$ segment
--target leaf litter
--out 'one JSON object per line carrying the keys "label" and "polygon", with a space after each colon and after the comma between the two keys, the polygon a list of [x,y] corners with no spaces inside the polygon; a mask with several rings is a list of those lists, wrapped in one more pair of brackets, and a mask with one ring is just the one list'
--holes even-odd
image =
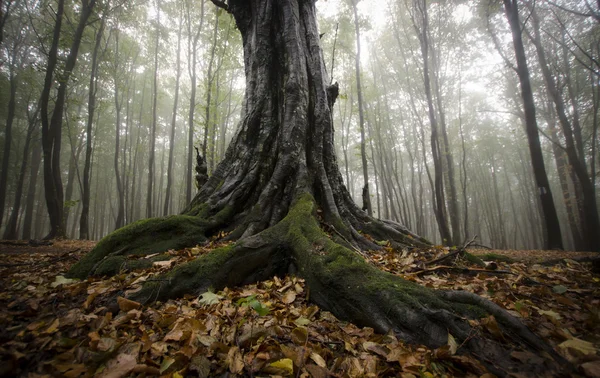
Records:
{"label": "leaf litter", "polygon": [[[49,247],[30,248],[15,246],[0,248],[3,262],[0,266],[0,377],[116,377],[253,376],[330,377],[491,377],[483,365],[471,356],[461,354],[461,345],[449,333],[447,345],[433,350],[421,345],[407,345],[392,334],[379,335],[369,328],[361,328],[343,321],[311,304],[303,279],[291,276],[277,277],[255,284],[145,305],[126,299],[127,293],[139,290],[142,282],[224,244],[215,240],[208,245],[170,252],[169,264],[156,264],[151,269],[122,273],[110,278],[91,278],[82,282],[65,279],[64,274],[72,264],[94,245],[63,240]],[[577,367],[581,376],[600,377],[600,277],[590,271],[590,264],[575,261],[572,254],[542,253],[546,259],[564,258],[556,264],[547,266],[539,264],[545,260],[533,251],[511,252],[512,262],[496,261],[492,270],[481,269],[460,258],[452,264],[426,270],[426,263],[452,253],[448,248],[438,247],[417,251],[397,251],[389,247],[367,254],[367,261],[383,270],[435,289],[468,290],[491,300],[518,317]],[[471,321],[480,331],[500,342],[508,343],[494,317]],[[511,357],[526,362],[545,358],[516,348]],[[108,306],[117,297],[118,311],[114,316]]]}

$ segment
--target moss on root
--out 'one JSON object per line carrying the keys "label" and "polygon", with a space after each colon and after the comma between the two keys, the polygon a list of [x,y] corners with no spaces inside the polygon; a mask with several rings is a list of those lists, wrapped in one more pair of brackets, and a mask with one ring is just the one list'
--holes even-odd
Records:
{"label": "moss on root", "polygon": [[[206,240],[204,234],[207,227],[207,222],[201,218],[184,215],[175,215],[162,218],[152,218],[138,221],[113,232],[101,240],[93,250],[87,254],[69,270],[68,276],[83,279],[89,275],[98,274],[92,270],[106,257],[136,255],[146,255],[163,252],[172,249],[178,249],[193,246]],[[119,264],[118,259],[109,265]]]}
{"label": "moss on root", "polygon": [[162,254],[149,258],[131,259],[126,256],[121,255],[107,256],[97,264],[93,272],[94,275],[99,276],[112,276],[122,272],[150,268],[154,262],[168,260],[172,257],[166,254]]}

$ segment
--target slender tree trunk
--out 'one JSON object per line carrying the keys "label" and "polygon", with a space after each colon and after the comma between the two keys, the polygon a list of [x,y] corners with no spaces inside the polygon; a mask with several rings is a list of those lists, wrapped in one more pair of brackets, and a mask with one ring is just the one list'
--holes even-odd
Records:
{"label": "slender tree trunk", "polygon": [[357,6],[358,0],[351,0],[354,14],[354,21],[356,40],[355,68],[356,76],[357,97],[359,114],[359,124],[361,137],[360,141],[363,181],[362,197],[363,203],[363,210],[365,210],[370,217],[372,214],[372,208],[369,187],[368,167],[366,153],[366,146],[365,125],[362,94],[360,68],[360,58],[361,54],[360,45],[360,30],[358,18]]}
{"label": "slender tree trunk", "polygon": [[167,174],[167,184],[164,204],[163,215],[166,216],[170,213],[172,205],[171,193],[172,189],[173,162],[174,158],[175,134],[178,107],[179,89],[181,73],[181,43],[182,25],[183,21],[180,14],[177,44],[177,46],[176,80],[173,109],[171,123],[171,130],[169,144],[169,152]]}
{"label": "slender tree trunk", "polygon": [[83,34],[95,4],[95,0],[83,0],[80,10],[78,23],[72,38],[72,42],[66,60],[65,66],[59,78],[59,85],[51,117],[48,109],[50,93],[53,81],[54,71],[56,64],[58,43],[62,21],[62,14],[64,10],[64,0],[59,1],[52,46],[49,57],[41,103],[42,121],[42,141],[44,157],[44,180],[45,196],[50,219],[51,229],[46,238],[65,238],[64,209],[64,200],[60,161],[60,156],[62,137],[62,126],[66,95],[71,75],[75,67]]}
{"label": "slender tree trunk", "polygon": [[453,239],[448,225],[444,191],[442,152],[440,145],[438,133],[438,121],[435,113],[433,97],[431,89],[431,85],[429,65],[428,13],[427,12],[427,5],[425,0],[419,0],[417,3],[418,10],[422,17],[420,21],[422,22],[421,29],[413,18],[414,28],[418,34],[421,48],[421,52],[423,60],[423,74],[425,94],[427,99],[428,109],[428,113],[431,129],[431,142],[432,154],[434,165],[435,180],[434,189],[434,210],[441,238],[443,244],[451,244]]}
{"label": "slender tree trunk", "polygon": [[158,83],[158,55],[160,36],[160,0],[156,0],[156,13],[157,11],[155,33],[156,33],[154,57],[153,93],[152,120],[149,151],[148,168],[147,196],[146,203],[146,217],[151,218],[153,214],[154,196],[153,192],[154,186],[154,180],[156,136],[157,121]]}
{"label": "slender tree trunk", "polygon": [[38,174],[41,161],[41,149],[38,143],[34,143],[33,148],[29,178],[27,197],[26,201],[24,219],[23,217],[22,239],[27,240],[32,239],[33,212],[34,212]]}
{"label": "slender tree trunk", "polygon": [[435,94],[441,134],[442,138],[442,154],[445,158],[446,168],[445,173],[448,191],[448,203],[449,215],[452,231],[452,243],[455,245],[461,245],[460,210],[458,204],[458,199],[454,169],[454,163],[453,156],[448,137],[447,127],[440,85],[439,74],[439,58],[436,54],[436,50],[431,44],[430,48],[432,53],[432,64]]}
{"label": "slender tree trunk", "polygon": [[550,187],[544,163],[539,137],[533,95],[530,82],[529,70],[527,64],[521,33],[521,25],[517,5],[517,0],[503,0],[506,14],[511,28],[513,41],[517,63],[517,71],[521,87],[521,93],[524,105],[524,109],[526,125],[526,130],[534,173],[539,197],[540,198],[547,237],[545,249],[562,249],[563,247],[559,222]]}
{"label": "slender tree trunk", "polygon": [[83,240],[90,239],[89,226],[89,214],[91,191],[90,187],[91,177],[91,162],[93,151],[92,147],[93,145],[93,126],[95,107],[97,88],[97,79],[98,57],[105,24],[104,15],[101,19],[99,28],[96,33],[94,51],[93,49],[88,98],[88,115],[86,127],[86,141],[85,160],[83,173],[82,194],[82,209],[80,218],[79,239]]}
{"label": "slender tree trunk", "polygon": [[7,116],[4,134],[4,147],[2,160],[2,164],[0,172],[0,227],[2,224],[4,214],[8,181],[8,177],[10,154],[12,142],[12,127],[15,116],[17,87],[17,78],[15,72],[17,49],[16,43],[12,48],[11,61],[9,65],[9,82],[10,90]]}
{"label": "slender tree trunk", "polygon": [[33,134],[37,125],[38,119],[37,120],[39,107],[33,112],[33,116],[28,114],[28,127],[23,150],[23,155],[15,193],[15,197],[13,207],[2,239],[18,239],[18,220],[21,208],[21,203],[23,195],[23,189],[28,163],[28,158],[30,154],[30,146],[33,138]]}
{"label": "slender tree trunk", "polygon": [[119,36],[120,32],[118,28],[119,26],[118,21],[114,30],[115,36],[115,45],[113,69],[114,92],[115,114],[116,112],[115,123],[115,148],[113,164],[116,182],[118,208],[115,223],[115,230],[124,226],[124,190],[120,171],[119,162],[121,149],[120,145],[121,125],[121,112],[123,103],[123,99],[119,97],[120,95],[119,91],[121,84],[121,78],[119,75],[119,66],[120,62],[119,49]]}
{"label": "slender tree trunk", "polygon": [[206,101],[204,127],[202,150],[202,155],[204,159],[207,159],[208,140],[208,136],[210,128],[211,118],[210,120],[212,101],[211,103],[212,95],[212,86],[214,79],[213,69],[216,52],[219,19],[218,14],[218,9],[215,8],[215,22],[213,28],[212,44],[207,73],[206,78]]}
{"label": "slender tree trunk", "polygon": [[190,6],[192,0],[186,0],[186,11],[188,38],[188,61],[189,73],[191,84],[191,88],[188,121],[188,136],[187,157],[186,180],[186,203],[189,203],[192,199],[193,174],[194,140],[194,119],[196,104],[196,94],[197,76],[196,71],[197,51],[197,47],[204,20],[204,8],[205,0],[200,0],[201,11],[200,16],[199,25],[192,39],[192,18]]}

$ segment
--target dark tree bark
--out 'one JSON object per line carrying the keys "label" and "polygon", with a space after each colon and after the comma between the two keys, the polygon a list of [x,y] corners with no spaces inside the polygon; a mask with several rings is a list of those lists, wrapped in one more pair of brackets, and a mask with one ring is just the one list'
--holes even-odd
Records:
{"label": "dark tree bark", "polygon": [[447,344],[449,332],[462,346],[463,350],[476,352],[494,373],[504,376],[509,370],[523,368],[518,361],[511,360],[509,350],[474,331],[466,319],[493,314],[505,330],[528,349],[547,352],[560,363],[564,362],[552,349],[500,307],[471,293],[451,291],[435,291],[381,271],[365,262],[360,251],[381,248],[364,235],[369,235],[376,240],[390,240],[392,245],[408,247],[429,246],[428,242],[396,223],[375,219],[357,207],[343,184],[334,153],[331,110],[338,93],[337,85],[329,86],[321,51],[313,0],[230,0],[227,4],[212,0],[233,14],[242,35],[246,75],[246,94],[241,124],[222,161],[182,215],[144,220],[125,227],[106,237],[71,269],[68,275],[81,278],[95,274],[114,274],[128,266],[127,254],[146,254],[194,245],[207,241],[207,237],[223,230],[230,230],[229,238],[238,240],[233,246],[217,249],[193,261],[175,268],[164,276],[150,282],[129,298],[143,302],[205,292],[210,287],[215,290],[260,280],[294,271],[306,280],[313,302],[339,317],[374,329],[381,333],[392,332],[407,341],[437,347]]}
{"label": "dark tree bark", "polygon": [[2,224],[5,207],[7,189],[8,185],[8,177],[10,154],[12,142],[12,127],[15,116],[17,88],[16,63],[19,48],[20,38],[15,41],[12,48],[9,66],[9,99],[6,123],[4,133],[4,142],[2,158],[2,163],[0,171],[0,227]]}
{"label": "dark tree bark", "polygon": [[[64,0],[59,0],[55,23],[51,48],[49,54],[41,100],[42,140],[45,196],[51,229],[46,238],[60,238],[65,237],[64,211],[63,204],[64,200],[63,189],[60,167],[60,155],[62,139],[62,130],[63,114],[69,80],[76,63],[80,46],[84,31],[95,4],[95,0],[83,0],[81,5],[78,22],[66,60],[65,67],[57,79],[54,75],[58,57],[58,49],[64,9]],[[50,114],[49,108],[50,92],[56,78],[59,82],[54,108]]]}
{"label": "dark tree bark", "polygon": [[521,87],[521,94],[524,106],[526,132],[528,140],[535,179],[543,213],[547,237],[545,249],[563,249],[562,239],[559,222],[550,187],[544,163],[539,137],[537,124],[535,107],[527,62],[522,39],[521,26],[517,4],[517,0],[503,0],[506,16],[509,22],[512,33],[513,42],[517,64],[517,72]]}
{"label": "dark tree bark", "polygon": [[23,155],[15,193],[15,197],[10,217],[7,223],[3,238],[9,240],[18,238],[18,220],[21,209],[21,203],[23,194],[23,190],[28,163],[28,158],[30,154],[30,146],[33,138],[34,132],[38,122],[39,106],[36,106],[35,110],[30,113],[28,108],[28,127],[23,150]]}
{"label": "dark tree bark", "polygon": [[33,144],[33,150],[31,160],[31,165],[29,177],[28,188],[23,221],[22,234],[21,238],[24,240],[28,240],[33,236],[31,231],[33,223],[33,215],[36,195],[37,181],[41,159],[41,150],[39,142]]}

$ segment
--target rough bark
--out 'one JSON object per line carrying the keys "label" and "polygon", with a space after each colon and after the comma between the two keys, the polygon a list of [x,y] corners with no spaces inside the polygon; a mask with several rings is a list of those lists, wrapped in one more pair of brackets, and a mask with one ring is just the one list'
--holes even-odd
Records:
{"label": "rough bark", "polygon": [[[206,238],[222,230],[232,231],[227,238],[238,240],[233,246],[217,249],[189,263],[178,266],[164,276],[151,281],[130,298],[144,303],[238,285],[292,272],[304,277],[311,293],[311,300],[340,318],[371,327],[382,333],[393,332],[407,341],[437,347],[447,344],[449,332],[469,351],[478,354],[494,374],[505,375],[509,370],[523,367],[510,360],[508,348],[488,340],[474,332],[467,319],[493,314],[515,340],[530,349],[547,352],[558,361],[563,362],[555,352],[504,310],[491,302],[469,293],[431,290],[381,271],[365,262],[360,251],[379,248],[366,234],[377,240],[390,240],[394,246],[408,248],[430,244],[399,224],[370,217],[353,202],[343,183],[334,154],[331,110],[338,93],[337,85],[329,86],[320,46],[313,0],[230,0],[228,4],[212,0],[233,14],[243,39],[246,79],[246,95],[241,123],[224,159],[182,215],[144,220],[125,227],[107,236],[69,271],[70,276],[83,278],[92,274],[114,274],[125,267],[131,269],[141,266],[127,259],[127,255],[150,254],[205,242]],[[557,367],[537,366],[542,369]]]}

